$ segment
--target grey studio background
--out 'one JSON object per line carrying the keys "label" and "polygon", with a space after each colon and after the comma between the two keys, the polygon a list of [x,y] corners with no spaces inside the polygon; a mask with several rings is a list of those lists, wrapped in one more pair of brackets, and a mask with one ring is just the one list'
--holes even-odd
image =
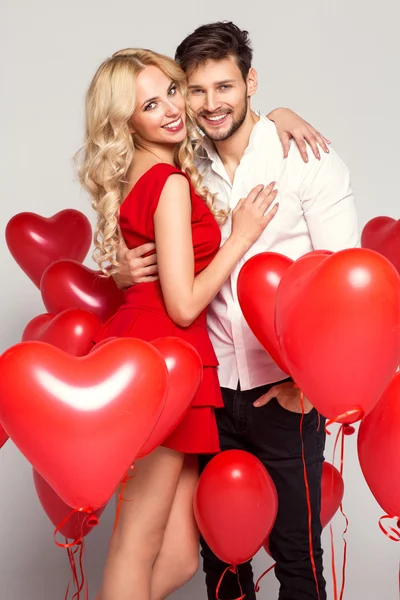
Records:
{"label": "grey studio background", "polygon": [[[282,0],[269,3],[213,1],[190,2],[134,1],[120,0],[104,3],[86,0],[64,2],[7,0],[2,6],[1,65],[2,72],[1,125],[6,134],[1,145],[1,230],[16,212],[32,211],[48,217],[67,207],[80,209],[94,221],[89,202],[74,179],[71,160],[83,137],[83,95],[100,61],[119,48],[141,45],[173,56],[176,45],[198,25],[217,20],[231,20],[250,31],[261,85],[252,107],[267,112],[277,106],[290,106],[326,134],[351,170],[361,227],[376,214],[400,218],[399,165],[400,103],[398,26],[400,11],[397,0],[384,0],[368,5],[360,0]],[[35,497],[30,466],[9,441],[0,453],[0,600],[61,600],[64,596],[68,574],[66,553],[53,544],[53,529]],[[382,513],[362,478],[356,455],[356,436],[346,439],[345,486],[345,509],[349,518],[347,583],[344,600],[397,600],[399,547],[380,532],[377,522]],[[0,337],[0,351],[19,341],[25,323],[44,310],[39,292],[9,256],[3,237],[1,248],[2,267]],[[87,567],[92,599],[99,584],[113,518],[112,502],[99,526],[87,539]],[[173,600],[205,600],[202,571],[189,584],[173,596]],[[277,598],[277,583],[272,573],[263,582],[259,598],[264,600]],[[329,597],[333,599],[328,531],[324,531],[324,541]],[[341,565],[343,518],[337,515],[335,522],[337,562]],[[255,574],[260,574],[272,561],[261,551],[255,560]],[[332,458],[332,439],[328,439],[326,459]],[[93,267],[90,257],[85,263]]]}

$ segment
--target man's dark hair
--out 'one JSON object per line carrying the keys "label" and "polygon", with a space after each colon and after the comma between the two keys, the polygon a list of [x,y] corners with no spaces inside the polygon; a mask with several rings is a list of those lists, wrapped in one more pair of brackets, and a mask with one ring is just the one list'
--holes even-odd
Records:
{"label": "man's dark hair", "polygon": [[251,67],[253,54],[251,43],[249,38],[248,31],[240,30],[236,25],[231,22],[216,22],[201,26],[183,40],[176,50],[175,60],[185,72],[198,66],[205,63],[208,60],[222,60],[231,56],[234,57],[245,81]]}

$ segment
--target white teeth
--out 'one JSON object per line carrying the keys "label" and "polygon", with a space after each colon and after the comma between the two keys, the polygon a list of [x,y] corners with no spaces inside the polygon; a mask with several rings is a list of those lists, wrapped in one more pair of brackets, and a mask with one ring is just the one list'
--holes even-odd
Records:
{"label": "white teeth", "polygon": [[178,118],[177,120],[164,126],[164,128],[172,128],[170,129],[177,127],[181,122],[181,118]]}
{"label": "white teeth", "polygon": [[219,121],[226,117],[228,113],[224,113],[226,114],[216,116],[214,117],[208,117],[208,120],[215,121]]}

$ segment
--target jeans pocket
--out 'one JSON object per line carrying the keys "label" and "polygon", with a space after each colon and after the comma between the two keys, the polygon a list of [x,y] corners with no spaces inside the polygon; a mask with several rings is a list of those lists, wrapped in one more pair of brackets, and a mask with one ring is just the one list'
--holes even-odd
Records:
{"label": "jeans pocket", "polygon": [[[302,413],[295,412],[288,409],[282,406],[279,402],[277,398],[273,398],[269,403],[274,414],[277,420],[281,421],[288,426],[299,429],[300,427],[302,417]],[[315,422],[315,428],[317,428],[318,415],[317,410],[313,408],[310,412],[304,415],[303,428],[308,427]]]}

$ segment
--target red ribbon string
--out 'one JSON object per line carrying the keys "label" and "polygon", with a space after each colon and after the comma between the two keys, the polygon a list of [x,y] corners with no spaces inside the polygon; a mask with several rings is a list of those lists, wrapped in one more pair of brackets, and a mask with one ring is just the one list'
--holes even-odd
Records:
{"label": "red ribbon string", "polygon": [[112,539],[116,531],[118,525],[123,502],[131,502],[132,500],[128,500],[124,498],[124,495],[128,481],[134,478],[136,473],[136,469],[134,463],[130,468],[132,475],[126,474],[124,478],[121,483],[121,487],[120,491],[118,495],[118,502],[112,535],[111,538]]}
{"label": "red ribbon string", "polygon": [[[79,547],[79,568],[80,584],[77,576],[77,585],[76,583],[77,590],[71,600],[80,600],[81,596],[79,595],[84,591],[84,600],[89,600],[89,596],[88,583],[85,578],[85,573],[84,560],[86,557],[86,546],[83,540]],[[77,553],[78,547],[72,552],[73,555]]]}
{"label": "red ribbon string", "polygon": [[64,600],[68,600],[70,586],[70,582],[69,582],[67,587],[66,592],[64,599]]}
{"label": "red ribbon string", "polygon": [[[73,550],[70,548],[66,548],[69,561],[71,571],[73,579],[73,584],[76,590],[80,589],[79,588],[79,582],[76,567],[75,560],[75,556],[76,552],[80,549],[78,544]],[[71,582],[69,582],[67,588],[65,596],[65,600],[67,600],[68,599]]]}
{"label": "red ribbon string", "polygon": [[[342,421],[350,417],[354,420],[350,421],[353,423],[356,422],[364,417],[364,411],[360,407],[356,407],[343,413],[339,415],[335,418],[327,421],[325,428],[327,435],[332,435],[328,428],[330,426],[336,423],[343,424]],[[345,426],[349,428],[346,430],[346,435],[351,435],[356,430],[348,424]]]}
{"label": "red ribbon string", "polygon": [[301,439],[302,455],[304,478],[306,493],[308,516],[309,542],[310,556],[313,574],[316,586],[318,600],[320,600],[320,594],[317,573],[314,557],[313,545],[312,536],[312,514],[310,494],[307,472],[306,464],[304,443],[303,434],[303,424],[305,416],[304,401],[304,397],[302,392],[300,389],[300,401],[301,405],[302,413],[300,424],[300,435]]}
{"label": "red ribbon string", "polygon": [[[396,516],[385,515],[380,518],[378,523],[381,530],[389,539],[396,542],[400,542],[400,517]],[[389,526],[387,530],[382,522],[385,520],[396,520],[396,527]],[[400,562],[399,565],[399,574],[398,578],[399,594],[399,600],[400,600]]]}
{"label": "red ribbon string", "polygon": [[[381,530],[387,537],[393,541],[398,542],[400,541],[400,518],[396,516],[385,515],[380,518],[378,523]],[[387,528],[384,527],[383,522],[385,520],[396,520],[396,528],[391,526]]]}
{"label": "red ribbon string", "polygon": [[255,591],[257,594],[260,590],[260,586],[259,585],[262,579],[271,571],[275,568],[276,564],[277,563],[273,563],[268,569],[264,571],[260,577],[258,579],[255,585]]}
{"label": "red ribbon string", "polygon": [[220,588],[223,580],[227,572],[229,571],[237,575],[238,584],[239,586],[241,596],[234,600],[244,600],[246,595],[243,592],[241,585],[238,571],[236,566],[232,565],[229,565],[223,572],[218,583],[216,590],[216,600],[220,600],[219,595]]}
{"label": "red ribbon string", "polygon": [[[71,511],[56,528],[54,532],[54,541],[57,546],[66,549],[69,560],[74,586],[77,590],[71,600],[80,600],[80,595],[85,586],[85,600],[88,599],[88,587],[85,581],[85,574],[83,564],[83,555],[85,548],[83,534],[83,529],[85,525],[89,525],[91,528],[97,526],[99,522],[98,518],[93,512],[92,508],[79,508]],[[71,542],[69,543],[65,537],[65,543],[58,542],[56,538],[57,534],[73,515],[80,512],[82,513],[86,513],[86,517],[82,520],[80,536]],[[79,550],[79,564],[81,581],[79,581],[75,560],[75,555]],[[64,599],[67,600],[70,589],[70,583],[69,581]]]}
{"label": "red ribbon string", "polygon": [[[341,501],[340,508],[341,513],[345,520],[346,525],[342,535],[344,545],[343,552],[342,575],[342,581],[340,595],[340,600],[342,600],[344,593],[346,578],[347,556],[347,545],[346,534],[348,530],[349,521],[343,509],[343,504]],[[340,474],[343,479],[344,465],[344,435],[350,435],[355,432],[354,428],[348,425],[342,425],[341,447],[340,462]]]}
{"label": "red ribbon string", "polygon": [[330,531],[331,553],[331,558],[332,578],[333,582],[334,600],[337,600],[338,598],[337,580],[336,573],[335,554],[334,539],[332,526],[330,523]]}
{"label": "red ribbon string", "polygon": [[[93,509],[89,508],[79,508],[71,511],[56,528],[54,532],[54,539],[55,543],[58,547],[65,548],[72,548],[80,544],[82,540],[82,535],[70,543],[62,543],[58,542],[56,538],[57,534],[61,529],[69,520],[74,514],[81,512],[85,513],[89,516],[83,520],[82,525],[82,529],[85,523],[92,527],[97,526],[99,522],[97,516],[93,513]],[[88,518],[90,515],[90,519]]]}
{"label": "red ribbon string", "polygon": [[320,430],[321,420],[321,416],[319,412],[318,413],[318,421],[317,432],[321,431]]}
{"label": "red ribbon string", "polygon": [[[346,579],[347,557],[347,541],[345,536],[348,530],[349,521],[343,509],[343,503],[340,503],[340,509],[341,513],[345,520],[345,528],[342,534],[343,544],[342,580],[341,585],[340,594],[338,594],[336,579],[336,570],[334,554],[334,547],[332,526],[330,526],[331,536],[332,562],[332,573],[334,588],[334,600],[343,600]],[[338,443],[340,438],[340,445],[341,449],[340,454],[340,464],[339,471],[341,476],[343,477],[344,467],[344,436],[353,434],[355,430],[351,425],[341,424],[336,436],[333,453],[333,459],[332,464],[335,465],[335,457]]]}
{"label": "red ribbon string", "polygon": [[[89,596],[88,583],[85,579],[85,575],[84,560],[86,557],[86,547],[83,542],[80,549],[79,558],[79,562],[81,577],[81,584],[79,588],[77,593],[76,600],[80,600],[80,592],[84,591],[84,600],[89,600]],[[72,599],[73,600],[75,599],[75,595]]]}

